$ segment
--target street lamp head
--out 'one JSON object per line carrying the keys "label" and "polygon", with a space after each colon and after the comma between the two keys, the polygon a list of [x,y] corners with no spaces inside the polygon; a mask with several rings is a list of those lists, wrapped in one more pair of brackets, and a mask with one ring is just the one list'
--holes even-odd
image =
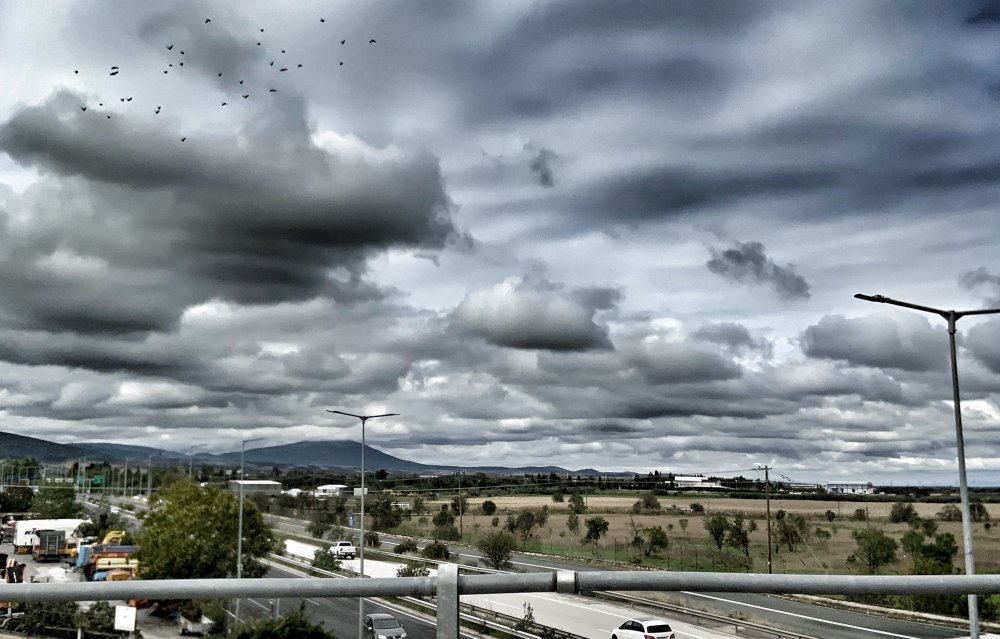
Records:
{"label": "street lamp head", "polygon": [[348,416],[356,418],[363,420],[374,418],[392,416],[397,416],[400,415],[396,413],[392,413],[373,415],[361,415],[353,414],[341,411],[327,409],[327,412]]}
{"label": "street lamp head", "polygon": [[263,437],[255,437],[253,438],[243,439],[242,442],[245,446],[245,444],[257,441],[264,439]]}
{"label": "street lamp head", "polygon": [[881,303],[886,303],[886,298],[882,295],[876,295],[872,296],[858,293],[854,295],[855,298],[867,301]]}

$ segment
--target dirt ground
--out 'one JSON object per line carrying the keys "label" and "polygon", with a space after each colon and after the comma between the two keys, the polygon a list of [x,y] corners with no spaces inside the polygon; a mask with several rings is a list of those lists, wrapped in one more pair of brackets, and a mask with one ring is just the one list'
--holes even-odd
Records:
{"label": "dirt ground", "polygon": [[[537,510],[547,505],[550,515],[545,527],[535,530],[527,546],[542,551],[631,562],[640,561],[663,568],[663,563],[651,562],[628,544],[637,529],[662,526],[671,543],[661,559],[670,569],[717,570],[742,570],[747,567],[736,564],[739,558],[730,548],[720,551],[714,546],[705,527],[706,518],[719,512],[730,516],[738,513],[756,522],[757,530],[750,534],[752,570],[766,569],[767,552],[766,501],[715,497],[708,495],[687,495],[680,497],[659,497],[663,512],[653,515],[633,515],[629,512],[638,495],[618,496],[587,496],[587,513],[580,516],[580,528],[576,533],[567,529],[568,503],[553,503],[550,496],[509,496],[469,499],[469,511],[456,526],[461,525],[467,541],[492,532],[494,517],[501,528],[508,515],[526,509]],[[819,528],[830,534],[829,540],[816,535],[792,553],[782,546],[771,554],[774,572],[825,574],[847,574],[859,571],[846,560],[857,547],[852,531],[869,526],[878,527],[898,541],[908,529],[907,524],[891,524],[888,519],[892,504],[851,501],[796,500],[773,498],[771,502],[772,524],[778,510],[806,516],[813,531]],[[976,523],[973,528],[977,573],[1000,573],[1000,531]],[[598,515],[609,521],[609,529],[597,548],[580,543],[585,519]],[[960,548],[953,564],[963,566],[961,522],[938,522],[938,531],[953,534]],[[932,519],[943,505],[914,503],[920,518]],[[495,517],[482,515],[479,507],[486,498],[498,504]],[[887,571],[905,574],[911,565],[900,548],[900,562]],[[867,510],[869,520],[865,522],[850,519],[859,507]],[[690,510],[691,503],[700,503],[705,509],[705,514],[693,514]],[[438,511],[443,501],[427,503],[429,512]],[[836,515],[831,523],[825,514],[828,509]],[[778,544],[773,533],[772,544]]]}

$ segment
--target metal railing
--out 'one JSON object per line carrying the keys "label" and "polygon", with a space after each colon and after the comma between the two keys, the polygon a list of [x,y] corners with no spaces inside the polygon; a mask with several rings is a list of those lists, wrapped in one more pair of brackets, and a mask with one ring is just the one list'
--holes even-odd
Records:
{"label": "metal railing", "polygon": [[437,638],[457,639],[459,630],[459,596],[465,594],[552,592],[571,594],[600,591],[682,591],[799,594],[923,594],[928,595],[1000,593],[1000,575],[889,576],[793,575],[726,573],[603,571],[591,572],[561,571],[549,573],[461,575],[457,564],[441,564],[436,577],[315,579],[292,578],[187,580],[139,580],[119,582],[40,583],[4,584],[2,595],[4,600],[22,602],[99,600],[276,597],[350,597],[437,596]]}

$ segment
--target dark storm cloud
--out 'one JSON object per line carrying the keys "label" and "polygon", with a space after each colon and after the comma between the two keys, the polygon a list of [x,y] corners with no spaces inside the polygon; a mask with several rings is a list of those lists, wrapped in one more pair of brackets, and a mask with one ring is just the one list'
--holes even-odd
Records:
{"label": "dark storm cloud", "polygon": [[947,341],[925,318],[918,316],[900,318],[884,315],[874,315],[849,319],[839,315],[828,315],[806,330],[802,337],[803,351],[809,357],[845,361],[852,365],[904,370],[915,372],[938,371],[945,370],[949,360]]}
{"label": "dark storm cloud", "polygon": [[497,346],[525,349],[571,351],[612,348],[606,329],[595,322],[596,312],[613,308],[621,296],[619,292],[606,289],[571,289],[537,278],[510,278],[495,286],[467,294],[453,314],[454,322],[459,329],[480,337]]}
{"label": "dark storm cloud", "polygon": [[803,277],[797,274],[791,266],[781,267],[766,256],[763,244],[758,242],[736,242],[734,248],[723,250],[711,248],[712,256],[706,265],[710,271],[721,276],[729,281],[750,284],[769,284],[775,288],[781,298],[788,300],[809,298],[809,285]]}
{"label": "dark storm cloud", "polygon": [[985,267],[981,267],[974,270],[963,273],[960,277],[960,285],[967,290],[976,290],[981,288],[987,291],[986,304],[990,306],[1000,306],[1000,274],[991,274]]}
{"label": "dark storm cloud", "polygon": [[542,147],[530,161],[529,168],[535,176],[539,185],[550,188],[554,186],[554,176],[551,162],[556,156],[555,152]]}
{"label": "dark storm cloud", "polygon": [[724,169],[702,169],[680,166],[664,166],[621,175],[616,175],[593,185],[581,195],[569,197],[573,207],[589,217],[629,220],[653,220],[675,216],[682,213],[726,205],[749,198],[772,197],[811,193],[828,189],[839,179],[834,173],[822,168]]}
{"label": "dark storm cloud", "polygon": [[[1000,321],[995,319],[973,326],[968,332],[968,337],[965,344],[973,356],[977,360],[995,374],[1000,374]],[[994,385],[989,392],[997,392]]]}
{"label": "dark storm cloud", "polygon": [[738,378],[741,374],[740,366],[716,353],[682,344],[650,342],[641,344],[636,351],[630,353],[630,361],[650,384],[656,385],[706,382]]}
{"label": "dark storm cloud", "polygon": [[[455,236],[437,160],[427,155],[369,165],[358,159],[333,155],[313,146],[300,99],[282,99],[243,130],[240,140],[205,136],[182,144],[174,137],[124,117],[94,121],[76,107],[81,98],[62,91],[40,106],[22,108],[0,127],[0,149],[24,165],[33,165],[51,176],[38,184],[26,206],[41,209],[64,197],[64,215],[56,208],[34,212],[41,223],[26,236],[6,236],[10,249],[0,265],[5,277],[5,307],[22,321],[49,329],[99,333],[169,329],[186,306],[213,298],[256,304],[303,300],[323,295],[343,300],[370,299],[379,292],[363,279],[365,251],[395,245],[438,249]],[[90,277],[71,267],[47,274],[37,263],[60,258],[59,251],[101,264],[101,277]],[[330,280],[330,268],[344,266],[348,279]],[[64,195],[72,190],[80,196],[71,200]]]}

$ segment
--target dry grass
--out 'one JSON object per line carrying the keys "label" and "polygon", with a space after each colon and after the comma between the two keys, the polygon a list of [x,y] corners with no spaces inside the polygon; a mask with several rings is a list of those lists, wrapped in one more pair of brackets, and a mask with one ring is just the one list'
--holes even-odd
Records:
{"label": "dry grass", "polygon": [[[635,494],[619,496],[587,496],[588,512],[580,517],[580,531],[574,535],[567,528],[568,504],[552,502],[550,496],[517,496],[489,497],[498,507],[496,515],[501,527],[509,514],[548,506],[550,516],[545,528],[536,531],[528,547],[547,552],[631,562],[638,554],[627,545],[633,534],[633,526],[641,528],[660,526],[669,534],[670,546],[659,562],[643,558],[643,563],[676,569],[703,570],[740,570],[733,550],[718,552],[704,526],[705,517],[720,512],[730,516],[739,513],[757,522],[758,530],[751,534],[752,571],[766,570],[767,540],[765,517],[765,501],[697,496],[661,497],[662,515],[632,515],[627,512],[638,498]],[[881,529],[898,541],[908,528],[905,524],[893,524],[888,521],[891,503],[836,502],[778,499],[771,499],[772,517],[779,509],[791,514],[800,514],[810,520],[810,529],[822,528],[832,533],[829,540],[819,541],[815,538],[792,553],[783,548],[773,556],[774,572],[843,574],[851,572],[846,558],[857,548],[851,531],[870,525]],[[1000,531],[987,530],[983,524],[974,524],[974,539],[977,573],[1000,573]],[[484,499],[469,499],[469,513],[463,516],[464,539],[469,542],[494,530],[491,517],[482,515],[479,508]],[[609,530],[598,549],[580,543],[585,519],[599,515],[609,521]],[[962,566],[961,522],[939,522],[939,532],[953,533],[960,549],[954,565]],[[921,517],[931,519],[941,508],[941,504],[916,504],[915,508]],[[900,548],[900,563],[888,571],[905,574],[911,566]],[[857,508],[866,508],[870,518],[868,523],[849,520]],[[694,501],[706,508],[705,516],[687,512]],[[824,516],[827,509],[839,514],[832,523]],[[428,509],[435,513],[444,502],[429,502]]]}

